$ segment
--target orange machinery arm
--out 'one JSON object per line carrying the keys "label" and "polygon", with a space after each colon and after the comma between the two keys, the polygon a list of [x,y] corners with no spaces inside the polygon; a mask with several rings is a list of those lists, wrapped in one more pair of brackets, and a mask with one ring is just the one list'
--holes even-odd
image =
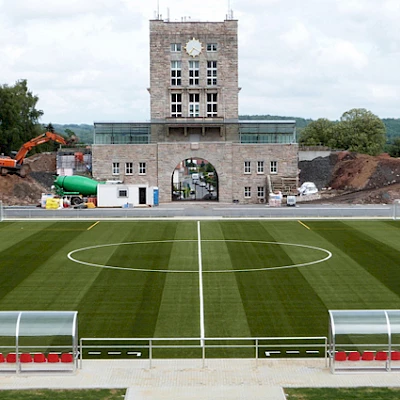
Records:
{"label": "orange machinery arm", "polygon": [[51,141],[51,140],[61,144],[66,145],[67,144],[64,138],[54,133],[48,131],[45,133],[35,138],[34,138],[22,145],[20,149],[15,157],[16,164],[22,164],[25,157],[28,152],[34,147],[41,144]]}

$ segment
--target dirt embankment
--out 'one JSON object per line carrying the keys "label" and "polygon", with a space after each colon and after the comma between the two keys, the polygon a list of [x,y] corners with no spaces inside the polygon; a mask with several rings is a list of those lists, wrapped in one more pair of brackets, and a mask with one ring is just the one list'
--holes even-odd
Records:
{"label": "dirt embankment", "polygon": [[376,157],[360,154],[345,152],[339,152],[324,158],[317,158],[311,161],[304,161],[299,163],[300,170],[300,182],[310,181],[314,182],[320,190],[326,188],[321,192],[324,202],[328,201],[334,203],[353,203],[362,204],[385,203],[391,203],[396,199],[400,199],[400,159],[392,158],[387,155],[381,155]]}
{"label": "dirt embankment", "polygon": [[24,164],[29,166],[30,171],[27,177],[23,178],[14,174],[9,174],[5,176],[0,176],[0,199],[4,205],[38,205],[40,202],[41,194],[49,192],[53,183],[56,170],[56,155],[52,153],[41,153],[25,159]]}

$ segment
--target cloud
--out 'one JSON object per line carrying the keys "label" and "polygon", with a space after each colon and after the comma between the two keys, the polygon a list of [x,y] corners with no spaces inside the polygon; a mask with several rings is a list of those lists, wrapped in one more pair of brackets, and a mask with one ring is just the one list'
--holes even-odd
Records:
{"label": "cloud", "polygon": [[[239,81],[241,87],[239,109],[241,114],[272,114],[337,119],[345,110],[356,107],[365,107],[381,116],[398,116],[400,81],[397,70],[400,63],[400,2],[396,0],[309,0],[301,2],[297,0],[231,0],[230,4],[235,18],[239,19]],[[91,123],[97,120],[143,121],[149,119],[150,98],[146,89],[149,85],[149,20],[155,17],[157,3],[126,0],[0,0],[0,68],[1,84],[12,84],[19,79],[27,78],[29,87],[39,98],[39,107],[45,112],[43,120],[55,123]],[[173,21],[180,21],[183,17],[204,21],[223,21],[228,12],[228,3],[206,0],[202,2],[169,0],[168,4],[160,1],[159,13]]]}

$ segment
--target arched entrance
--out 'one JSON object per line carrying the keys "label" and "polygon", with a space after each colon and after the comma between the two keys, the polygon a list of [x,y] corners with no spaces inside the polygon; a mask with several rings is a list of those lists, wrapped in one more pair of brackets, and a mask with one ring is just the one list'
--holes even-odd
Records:
{"label": "arched entrance", "polygon": [[213,165],[206,160],[201,158],[189,158],[180,162],[175,168],[172,174],[171,181],[171,187],[172,201],[218,201],[218,175]]}

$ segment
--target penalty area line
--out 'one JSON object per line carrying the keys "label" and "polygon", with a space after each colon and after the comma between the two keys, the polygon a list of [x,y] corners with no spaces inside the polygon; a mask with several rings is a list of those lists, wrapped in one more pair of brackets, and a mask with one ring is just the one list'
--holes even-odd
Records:
{"label": "penalty area line", "polygon": [[307,229],[310,230],[312,229],[309,227],[301,221],[300,220],[296,221],[299,223]]}
{"label": "penalty area line", "polygon": [[91,229],[97,225],[100,221],[98,221],[96,222],[89,227],[88,226],[87,231],[91,230]]}

